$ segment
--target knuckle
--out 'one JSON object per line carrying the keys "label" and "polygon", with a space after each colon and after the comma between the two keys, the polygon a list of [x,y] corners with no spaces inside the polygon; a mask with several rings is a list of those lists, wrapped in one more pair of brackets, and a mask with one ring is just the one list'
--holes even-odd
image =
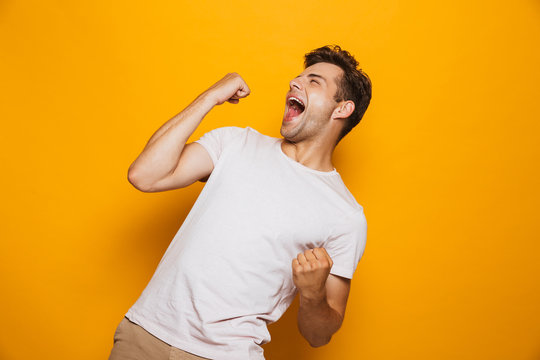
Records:
{"label": "knuckle", "polygon": [[322,267],[326,268],[329,267],[329,262],[327,260],[323,259],[322,261],[321,259],[321,263],[320,261]]}

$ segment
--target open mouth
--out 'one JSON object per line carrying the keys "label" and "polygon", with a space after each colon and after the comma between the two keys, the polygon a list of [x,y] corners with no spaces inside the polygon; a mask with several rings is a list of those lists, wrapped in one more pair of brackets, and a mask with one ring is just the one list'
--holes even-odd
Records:
{"label": "open mouth", "polygon": [[284,120],[286,121],[290,121],[294,118],[301,114],[304,110],[305,106],[301,100],[293,96],[292,96],[288,98],[287,105],[287,112],[286,112]]}

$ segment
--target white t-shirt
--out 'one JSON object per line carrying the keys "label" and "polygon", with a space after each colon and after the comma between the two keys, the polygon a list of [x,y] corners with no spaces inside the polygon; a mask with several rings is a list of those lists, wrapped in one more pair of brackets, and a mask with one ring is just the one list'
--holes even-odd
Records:
{"label": "white t-shirt", "polygon": [[158,338],[173,346],[203,357],[221,360],[264,359],[262,345],[270,341],[267,325],[278,320],[293,301],[297,291],[292,278],[292,260],[301,252],[313,247],[324,247],[334,262],[330,273],[348,278],[352,277],[365,248],[367,225],[363,210],[345,185],[336,169],[326,172],[307,167],[287,156],[281,149],[281,139],[264,135],[250,127],[226,126],[209,131],[196,141],[208,151],[214,163],[214,168],[193,207],[167,249],[148,285],[125,316]]}

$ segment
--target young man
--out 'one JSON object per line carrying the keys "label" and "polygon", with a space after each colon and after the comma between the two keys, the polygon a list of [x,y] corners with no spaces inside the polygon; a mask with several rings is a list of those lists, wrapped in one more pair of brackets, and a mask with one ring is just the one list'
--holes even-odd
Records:
{"label": "young man", "polygon": [[280,131],[284,139],[267,136],[250,127],[221,127],[208,132],[194,142],[185,144],[210,109],[227,101],[234,104],[251,93],[249,87],[238,73],[229,73],[194,100],[189,106],[158,129],[129,169],[128,180],[138,189],[145,192],[155,192],[183,188],[197,181],[207,182],[196,202],[166,251],[148,285],[117,328],[110,359],[167,359],[171,357],[183,359],[264,359],[262,345],[270,341],[267,324],[277,321],[299,292],[298,329],[310,345],[316,347],[327,344],[342,324],[352,277],[365,248],[367,225],[363,209],[348,190],[332,163],[332,153],[338,142],[360,121],[371,100],[371,84],[367,75],[357,68],[358,62],[338,46],[324,46],[305,55],[305,70],[291,81]]}

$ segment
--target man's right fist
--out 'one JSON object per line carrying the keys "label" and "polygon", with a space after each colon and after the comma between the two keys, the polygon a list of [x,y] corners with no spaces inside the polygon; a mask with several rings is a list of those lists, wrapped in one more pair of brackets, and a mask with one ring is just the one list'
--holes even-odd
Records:
{"label": "man's right fist", "polygon": [[210,87],[205,93],[214,101],[216,105],[220,105],[227,101],[234,104],[238,103],[240,98],[244,98],[250,94],[250,89],[246,83],[238,73],[235,72],[227,74],[220,80]]}

